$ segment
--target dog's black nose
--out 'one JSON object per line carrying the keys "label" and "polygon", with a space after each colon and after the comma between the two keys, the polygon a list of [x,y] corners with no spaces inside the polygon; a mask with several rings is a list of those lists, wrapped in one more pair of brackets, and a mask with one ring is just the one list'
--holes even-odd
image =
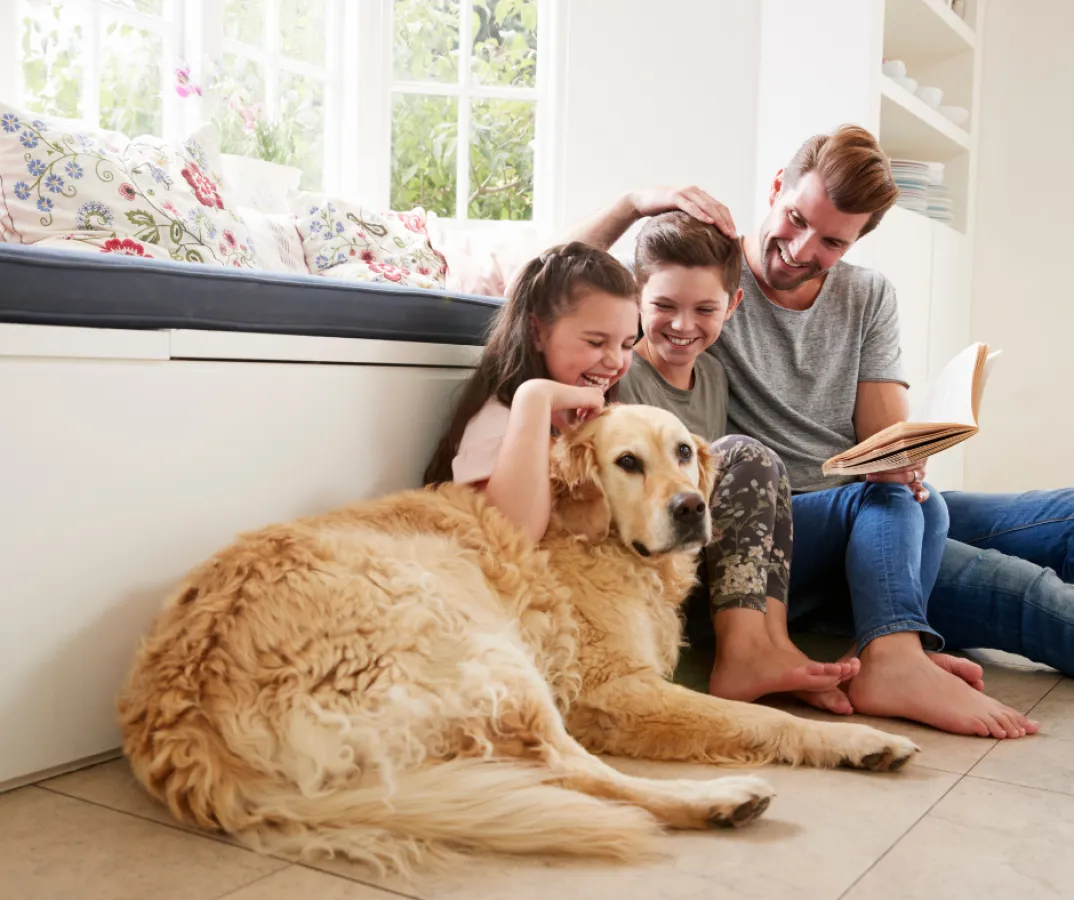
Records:
{"label": "dog's black nose", "polygon": [[687,525],[696,524],[702,520],[706,511],[706,505],[702,495],[695,493],[682,493],[674,496],[671,501],[670,508],[672,516],[676,523]]}

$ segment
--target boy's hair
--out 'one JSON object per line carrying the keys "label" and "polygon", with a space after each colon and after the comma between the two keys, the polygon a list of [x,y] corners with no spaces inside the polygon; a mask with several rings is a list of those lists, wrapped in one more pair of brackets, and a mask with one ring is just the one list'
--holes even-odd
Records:
{"label": "boy's hair", "polygon": [[[512,281],[506,292],[507,298],[494,319],[481,357],[454,411],[449,428],[437,448],[424,476],[425,485],[452,480],[452,463],[466,426],[491,397],[510,407],[517,389],[527,380],[550,377],[543,356],[536,348],[533,319],[549,325],[573,311],[588,292],[600,291],[626,299],[637,299],[637,288],[630,272],[609,253],[579,242],[573,242],[551,248],[528,262]],[[614,385],[607,395],[609,400],[615,400],[616,389]]]}
{"label": "boy's hair", "polygon": [[733,296],[740,286],[742,267],[742,251],[739,242],[726,236],[714,226],[702,222],[685,212],[671,211],[651,218],[638,234],[635,250],[635,275],[639,288],[643,287],[658,267],[664,265],[676,265],[688,268],[704,267],[717,269],[721,274],[725,290]]}
{"label": "boy's hair", "polygon": [[897,199],[898,192],[888,158],[869,131],[859,126],[843,125],[831,134],[822,134],[811,137],[800,147],[784,170],[784,184],[792,187],[806,174],[816,171],[822,180],[828,197],[841,213],[872,215],[860,232],[859,238],[874,230]]}

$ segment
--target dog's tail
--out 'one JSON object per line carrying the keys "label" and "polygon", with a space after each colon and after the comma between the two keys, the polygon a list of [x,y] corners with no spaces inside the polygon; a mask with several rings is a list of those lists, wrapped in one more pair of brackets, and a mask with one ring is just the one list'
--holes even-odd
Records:
{"label": "dog's tail", "polygon": [[411,873],[455,861],[468,851],[491,851],[514,855],[539,854],[602,857],[626,862],[654,856],[654,837],[661,831],[653,818],[640,808],[603,800],[550,783],[552,772],[520,762],[460,759],[397,774],[396,784],[335,790],[313,798],[294,793],[294,787],[263,781],[258,789],[245,785],[246,802],[258,808],[257,821],[236,835],[258,850],[289,856],[343,855],[385,871]]}

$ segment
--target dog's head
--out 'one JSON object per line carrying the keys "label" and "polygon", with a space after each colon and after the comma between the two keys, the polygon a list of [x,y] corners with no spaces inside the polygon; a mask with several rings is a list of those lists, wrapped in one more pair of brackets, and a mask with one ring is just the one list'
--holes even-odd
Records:
{"label": "dog's head", "polygon": [[675,415],[655,407],[618,404],[555,441],[552,453],[553,492],[553,518],[561,527],[597,543],[614,531],[625,545],[644,557],[697,548],[709,542],[712,533],[709,505],[716,465],[706,442],[691,433]]}

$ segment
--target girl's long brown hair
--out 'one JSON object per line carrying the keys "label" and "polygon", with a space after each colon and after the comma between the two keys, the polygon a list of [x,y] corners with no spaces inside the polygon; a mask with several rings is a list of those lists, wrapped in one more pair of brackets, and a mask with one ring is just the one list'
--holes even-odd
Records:
{"label": "girl's long brown hair", "polygon": [[[491,397],[510,407],[516,391],[526,380],[549,377],[542,354],[536,348],[532,318],[549,325],[575,309],[587,291],[600,291],[626,299],[637,298],[637,288],[630,271],[608,253],[579,242],[573,242],[551,248],[528,262],[510,284],[506,301],[493,320],[484,350],[473,375],[467,383],[455,409],[448,429],[436,450],[424,476],[425,485],[451,481],[452,463],[466,426]],[[613,385],[607,399],[613,400],[617,389]]]}

